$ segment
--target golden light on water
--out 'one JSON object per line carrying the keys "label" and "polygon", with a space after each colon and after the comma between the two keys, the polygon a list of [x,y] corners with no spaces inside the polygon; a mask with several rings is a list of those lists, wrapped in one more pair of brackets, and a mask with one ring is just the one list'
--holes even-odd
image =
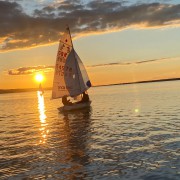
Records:
{"label": "golden light on water", "polygon": [[135,109],[134,110],[135,113],[139,113],[139,109],[137,108]]}
{"label": "golden light on water", "polygon": [[36,74],[35,76],[35,80],[40,83],[44,80],[44,78],[43,74]]}
{"label": "golden light on water", "polygon": [[39,117],[41,125],[41,127],[39,129],[41,133],[41,137],[42,137],[40,141],[40,143],[45,143],[47,139],[47,135],[49,132],[48,128],[47,130],[47,125],[48,125],[46,121],[47,116],[46,116],[45,112],[44,97],[40,91],[37,91],[38,103]]}

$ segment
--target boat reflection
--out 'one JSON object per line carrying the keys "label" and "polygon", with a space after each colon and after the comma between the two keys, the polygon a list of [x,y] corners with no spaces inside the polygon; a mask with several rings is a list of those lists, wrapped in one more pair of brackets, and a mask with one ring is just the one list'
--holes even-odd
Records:
{"label": "boat reflection", "polygon": [[38,102],[39,118],[41,125],[41,127],[39,129],[41,133],[41,138],[39,142],[41,144],[45,143],[47,138],[47,134],[49,133],[49,129],[48,131],[47,126],[48,124],[46,122],[46,116],[45,111],[44,98],[43,93],[42,95],[41,91],[37,91]]}
{"label": "boat reflection", "polygon": [[[67,137],[66,145],[68,150],[67,151],[65,159],[64,159],[67,164],[70,164],[70,168],[66,169],[64,169],[67,173],[64,178],[68,179],[73,177],[73,179],[75,178],[80,179],[85,177],[86,175],[86,166],[90,163],[90,159],[88,151],[88,141],[90,138],[90,127],[91,121],[90,123],[91,112],[91,108],[90,108],[79,111],[69,112],[64,112],[63,114],[64,130],[66,133],[66,139]],[[62,116],[62,111],[61,114]]]}

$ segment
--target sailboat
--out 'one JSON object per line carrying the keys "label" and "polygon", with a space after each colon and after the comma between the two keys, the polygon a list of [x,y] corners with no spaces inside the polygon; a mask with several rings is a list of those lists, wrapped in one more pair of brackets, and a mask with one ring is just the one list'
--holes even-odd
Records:
{"label": "sailboat", "polygon": [[[69,97],[75,97],[80,95],[86,91],[91,87],[91,83],[88,76],[87,72],[81,60],[78,55],[74,49],[72,41],[72,39],[69,27],[67,27],[59,42],[59,46],[56,59],[54,77],[53,82],[52,95],[52,99],[63,98],[64,96]],[[89,102],[79,103],[74,103],[71,105],[65,105],[57,109],[60,110],[74,110],[89,107],[91,103],[91,101],[87,101]]]}
{"label": "sailboat", "polygon": [[43,95],[44,93],[44,91],[42,87],[41,82],[39,85],[39,89],[40,95]]}

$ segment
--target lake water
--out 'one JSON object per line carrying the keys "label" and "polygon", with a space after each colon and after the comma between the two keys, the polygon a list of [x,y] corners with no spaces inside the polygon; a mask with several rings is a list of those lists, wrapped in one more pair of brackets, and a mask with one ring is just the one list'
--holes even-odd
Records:
{"label": "lake water", "polygon": [[92,103],[91,108],[80,111],[65,113],[59,113],[57,107],[62,105],[60,99],[50,101],[51,91],[46,91],[43,97],[36,92],[32,92],[8,94],[0,95],[0,179],[50,179],[105,179],[109,180],[113,179],[130,180],[173,180],[180,179],[180,81],[165,82],[142,84],[135,84],[118,86],[98,87],[91,88],[89,92]]}

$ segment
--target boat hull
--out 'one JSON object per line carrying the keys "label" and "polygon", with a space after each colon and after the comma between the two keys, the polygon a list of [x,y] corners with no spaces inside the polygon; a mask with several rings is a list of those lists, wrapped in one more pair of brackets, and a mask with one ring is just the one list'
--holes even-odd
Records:
{"label": "boat hull", "polygon": [[77,104],[74,103],[73,105],[69,106],[65,106],[57,108],[59,111],[70,111],[82,109],[90,107],[91,101],[83,103],[75,103]]}

